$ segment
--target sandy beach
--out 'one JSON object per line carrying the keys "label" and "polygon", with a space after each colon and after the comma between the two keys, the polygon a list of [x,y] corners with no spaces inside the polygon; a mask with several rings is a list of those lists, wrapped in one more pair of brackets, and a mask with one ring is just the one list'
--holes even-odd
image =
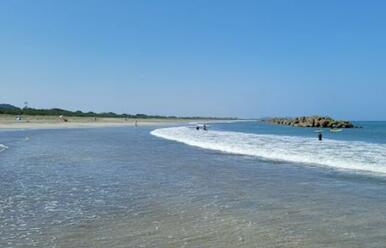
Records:
{"label": "sandy beach", "polygon": [[115,118],[102,118],[80,117],[65,117],[67,122],[62,121],[56,116],[23,116],[21,121],[16,121],[16,116],[10,115],[0,115],[0,129],[46,129],[69,128],[87,128],[108,127],[135,126],[136,121],[138,126],[150,126],[171,125],[184,124],[192,122],[212,122],[215,120],[203,119],[167,119],[157,118],[153,119]]}

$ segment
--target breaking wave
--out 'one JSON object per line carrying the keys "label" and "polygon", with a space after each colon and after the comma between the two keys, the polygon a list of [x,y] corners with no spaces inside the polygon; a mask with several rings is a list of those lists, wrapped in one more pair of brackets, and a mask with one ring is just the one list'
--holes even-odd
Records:
{"label": "breaking wave", "polygon": [[345,169],[365,171],[371,172],[386,173],[386,144],[378,144],[359,141],[345,141],[326,139],[321,142],[314,138],[287,136],[263,134],[257,134],[223,131],[198,131],[191,127],[173,127],[157,129],[151,132],[152,135],[166,139],[181,142],[193,146],[235,154],[254,156],[267,159],[315,164],[333,167],[339,169]]}
{"label": "breaking wave", "polygon": [[0,145],[0,152],[4,151],[4,150],[8,149],[8,146],[1,144]]}

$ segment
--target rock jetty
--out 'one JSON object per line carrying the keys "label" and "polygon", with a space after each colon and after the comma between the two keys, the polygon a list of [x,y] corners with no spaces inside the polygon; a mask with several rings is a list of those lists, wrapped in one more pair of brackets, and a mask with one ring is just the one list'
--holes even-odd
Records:
{"label": "rock jetty", "polygon": [[350,121],[336,120],[333,119],[329,117],[315,116],[301,116],[303,117],[289,118],[273,118],[265,120],[267,121],[274,124],[286,125],[298,127],[304,127],[325,128],[357,128]]}

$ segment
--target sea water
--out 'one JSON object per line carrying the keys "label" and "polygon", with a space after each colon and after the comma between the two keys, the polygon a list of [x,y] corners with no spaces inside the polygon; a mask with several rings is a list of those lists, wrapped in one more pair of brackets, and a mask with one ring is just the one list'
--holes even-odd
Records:
{"label": "sea water", "polygon": [[[210,124],[208,133],[185,125],[171,128],[151,127],[0,131],[0,239],[0,247],[284,247],[383,247],[386,241],[386,179],[383,172],[385,123],[362,123],[363,129],[344,130],[340,133],[324,132],[324,139],[321,144],[310,129],[274,126],[253,122],[222,124]],[[318,156],[322,161],[304,161],[301,150],[309,157]],[[338,160],[337,164],[325,163],[331,155]],[[352,161],[357,167],[339,169]],[[311,153],[309,146],[318,147],[319,152]],[[326,144],[332,144],[334,149],[329,148]]]}
{"label": "sea water", "polygon": [[[314,164],[327,166],[339,169],[347,169],[377,173],[386,173],[386,122],[361,122],[356,124],[363,128],[346,129],[339,132],[332,132],[328,129],[323,129],[299,128],[293,127],[272,125],[262,122],[237,122],[235,123],[214,125],[210,132],[198,132],[194,126],[166,128],[154,130],[152,134],[166,139],[178,141],[189,145],[236,154],[255,156],[263,159],[296,162],[307,164]],[[317,139],[320,130],[325,137],[322,142]]]}

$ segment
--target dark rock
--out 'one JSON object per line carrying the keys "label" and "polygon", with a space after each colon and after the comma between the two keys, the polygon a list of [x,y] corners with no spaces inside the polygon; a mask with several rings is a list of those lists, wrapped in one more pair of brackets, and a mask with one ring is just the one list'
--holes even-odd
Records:
{"label": "dark rock", "polygon": [[285,125],[300,127],[307,127],[328,128],[355,128],[355,127],[351,122],[347,121],[343,121],[335,120],[329,117],[315,116],[301,116],[303,117],[291,118],[276,118],[268,119],[268,121],[274,124]]}

